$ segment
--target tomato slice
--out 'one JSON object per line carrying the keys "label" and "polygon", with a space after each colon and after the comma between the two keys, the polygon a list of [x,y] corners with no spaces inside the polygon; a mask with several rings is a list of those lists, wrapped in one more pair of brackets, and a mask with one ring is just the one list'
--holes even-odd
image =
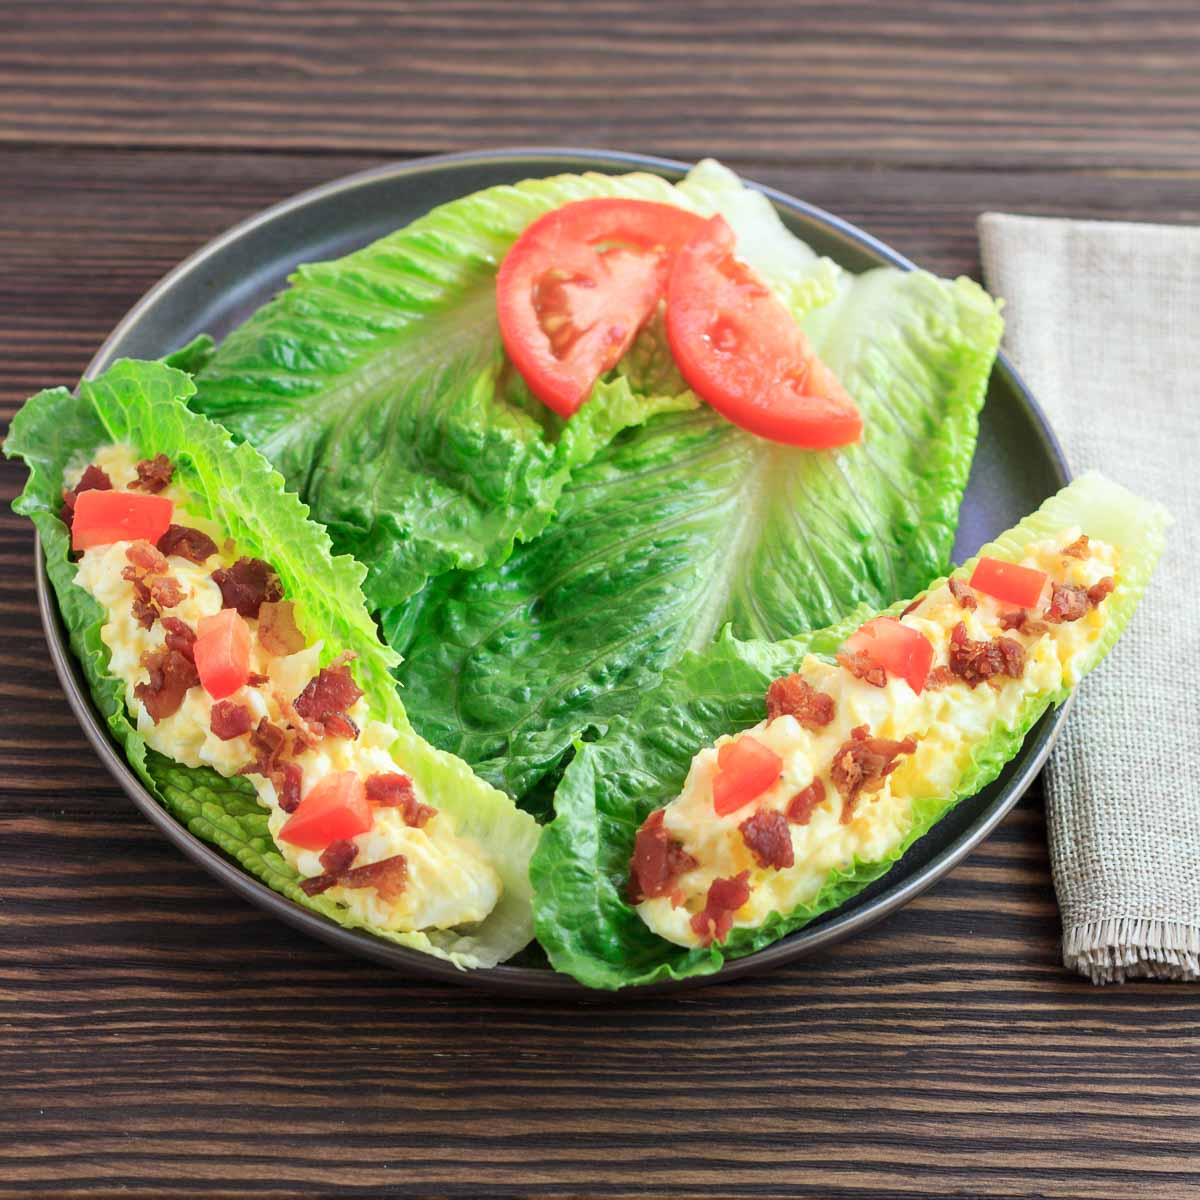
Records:
{"label": "tomato slice", "polygon": [[735,741],[723,745],[718,752],[718,769],[713,780],[713,799],[715,813],[725,815],[742,807],[760,795],[777,781],[783,771],[783,762],[779,755],[750,735],[743,735]]}
{"label": "tomato slice", "polygon": [[1040,570],[986,556],[979,559],[970,580],[970,586],[1004,603],[1023,608],[1033,608],[1038,604],[1048,579],[1047,573]]}
{"label": "tomato slice", "polygon": [[868,621],[846,640],[843,649],[851,655],[863,655],[872,663],[891,675],[905,680],[916,694],[921,693],[932,665],[934,651],[932,643],[920,632],[891,617],[879,617]]}
{"label": "tomato slice", "polygon": [[201,620],[197,627],[197,638],[193,647],[194,660],[201,683],[212,699],[219,700],[229,696],[245,684],[249,676],[250,656],[250,631],[246,621],[231,607]]}
{"label": "tomato slice", "polygon": [[309,792],[279,832],[280,839],[303,849],[318,851],[324,849],[336,840],[353,838],[372,829],[373,818],[362,780],[352,771],[331,773],[319,781]]}
{"label": "tomato slice", "polygon": [[82,492],[76,497],[71,525],[73,550],[82,550],[116,542],[143,539],[154,543],[165,533],[172,520],[173,502],[168,498],[155,494],[92,489]]}
{"label": "tomato slice", "polygon": [[673,255],[705,224],[699,216],[671,205],[633,199],[597,198],[570,203],[548,213],[528,227],[506,255],[497,276],[497,312],[505,351],[535,396],[560,415],[568,418],[584,403],[598,378],[617,364],[664,294]]}
{"label": "tomato slice", "polygon": [[734,256],[734,233],[722,217],[716,216],[677,254],[668,285],[666,319],[668,341],[679,369],[694,392],[730,421],[763,438],[815,450],[859,441],[864,426],[856,405],[829,368],[816,355],[790,311],[751,268]]}

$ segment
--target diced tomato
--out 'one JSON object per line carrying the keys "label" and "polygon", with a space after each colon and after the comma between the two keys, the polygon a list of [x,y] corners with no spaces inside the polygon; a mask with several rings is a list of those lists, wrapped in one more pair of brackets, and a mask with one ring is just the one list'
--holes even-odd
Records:
{"label": "diced tomato", "polygon": [[704,225],[701,218],[675,206],[633,199],[597,198],[567,204],[544,215],[528,227],[506,255],[497,276],[497,312],[505,351],[535,396],[560,415],[570,417],[587,398],[598,378],[617,364],[664,294],[673,254]]}
{"label": "diced tomato", "polygon": [[82,492],[76,497],[71,525],[73,550],[83,550],[120,541],[146,540],[154,545],[172,523],[173,503],[169,498],[153,494],[94,489]]}
{"label": "diced tomato", "polygon": [[666,319],[668,340],[677,365],[687,382],[703,400],[733,423],[769,440],[813,449],[839,446],[860,440],[863,424],[857,406],[830,369],[818,358],[788,308],[751,268],[734,256],[734,231],[717,215],[677,254],[668,285]]}
{"label": "diced tomato", "polygon": [[844,642],[844,651],[851,655],[861,655],[890,675],[905,680],[916,694],[921,694],[932,664],[934,652],[932,643],[920,632],[891,617],[879,617],[866,622]]}
{"label": "diced tomato", "polygon": [[715,812],[719,815],[726,815],[744,806],[759,796],[778,780],[783,771],[783,762],[779,755],[750,735],[743,735],[735,741],[723,745],[718,752],[718,769],[713,780],[713,799]]}
{"label": "diced tomato", "polygon": [[197,637],[193,647],[194,662],[203,687],[214,700],[223,699],[242,687],[248,680],[250,664],[250,630],[244,619],[233,609],[223,609],[215,615],[201,619],[197,627]]}
{"label": "diced tomato", "polygon": [[970,580],[970,586],[1002,602],[1022,608],[1033,608],[1038,604],[1048,579],[1047,573],[1040,570],[986,556],[979,559]]}
{"label": "diced tomato", "polygon": [[330,774],[319,781],[308,793],[279,832],[280,839],[303,849],[321,851],[338,839],[349,839],[372,829],[373,819],[362,780],[351,770]]}

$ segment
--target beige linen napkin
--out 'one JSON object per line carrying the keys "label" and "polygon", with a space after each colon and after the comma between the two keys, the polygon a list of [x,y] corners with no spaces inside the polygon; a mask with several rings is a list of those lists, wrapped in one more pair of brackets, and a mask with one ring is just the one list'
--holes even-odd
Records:
{"label": "beige linen napkin", "polygon": [[1054,881],[1062,914],[1064,962],[1100,983],[1137,976],[1200,979],[1200,583],[1200,229],[984,214],[978,222],[988,289],[1006,300],[1007,348],[1063,443],[1073,471],[1095,468],[1166,505],[1176,519],[1164,558],[1139,611],[1108,661],[1086,681],[1046,772],[1049,836]]}

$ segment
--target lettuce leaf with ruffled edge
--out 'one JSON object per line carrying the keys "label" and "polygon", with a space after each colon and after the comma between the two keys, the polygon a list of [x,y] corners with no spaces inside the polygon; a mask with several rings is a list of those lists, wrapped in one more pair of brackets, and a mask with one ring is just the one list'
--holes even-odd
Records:
{"label": "lettuce leaf with ruffled edge", "polygon": [[[527,866],[538,836],[537,825],[505,796],[482,781],[461,761],[430,746],[412,730],[390,672],[400,660],[380,639],[361,596],[362,566],[349,557],[333,557],[327,535],[264,458],[248,444],[235,445],[226,430],[184,406],[195,389],[189,376],[164,364],[121,360],[95,381],[81,383],[77,397],[61,388],[39,393],[18,412],[5,444],[5,454],[25,459],[31,477],[13,508],[34,520],[40,534],[48,573],[74,650],[113,738],[121,745],[131,766],[166,808],[200,838],[214,844],[273,889],[347,927],[363,927],[388,940],[446,958],[462,967],[491,966],[519,951],[532,937]],[[105,612],[75,580],[67,527],[58,519],[65,470],[88,461],[100,445],[127,441],[143,456],[165,453],[176,466],[176,480],[192,497],[189,508],[225,528],[243,552],[271,561],[296,607],[298,623],[310,639],[324,639],[324,662],[345,650],[356,653],[355,674],[375,716],[400,730],[392,752],[459,829],[481,847],[504,883],[497,908],[473,930],[405,934],[365,927],[327,898],[304,896],[297,875],[276,850],[268,832],[266,814],[247,779],[225,779],[207,768],[186,768],[148,749],[125,710],[123,684],[108,673],[109,654],[99,635]],[[190,362],[207,350],[201,342],[188,349]]]}
{"label": "lettuce leaf with ruffled edge", "polygon": [[[555,794],[555,819],[546,829],[532,864],[537,934],[553,965],[591,987],[614,988],[713,973],[727,960],[750,954],[834,909],[888,871],[907,849],[960,801],[981,791],[1019,750],[1027,733],[1050,706],[1063,703],[1070,689],[1029,697],[1013,725],[998,725],[981,741],[952,794],[916,798],[912,826],[904,841],[881,861],[855,861],[831,873],[816,898],[790,913],[772,915],[757,928],[736,928],[723,945],[687,950],[654,935],[624,898],[636,830],[650,812],[665,805],[680,793],[694,753],[720,736],[750,727],[762,720],[765,690],[772,679],[798,668],[806,652],[831,655],[869,613],[864,608],[827,630],[785,642],[738,641],[727,633],[709,649],[686,657],[670,670],[629,716],[618,719],[600,741],[581,745]],[[1169,517],[1159,505],[1142,499],[1095,473],[1082,476],[980,552],[1004,558],[1018,558],[1024,546],[1072,525],[1121,549],[1117,588],[1105,602],[1109,616],[1103,634],[1078,662],[1080,676],[1099,664],[1130,620],[1163,548]],[[902,600],[887,611],[895,615],[905,606]],[[961,569],[969,575],[974,559]]]}

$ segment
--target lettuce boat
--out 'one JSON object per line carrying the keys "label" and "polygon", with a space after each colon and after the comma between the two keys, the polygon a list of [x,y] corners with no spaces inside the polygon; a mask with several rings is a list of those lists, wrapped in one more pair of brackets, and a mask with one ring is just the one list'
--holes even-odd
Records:
{"label": "lettuce boat", "polygon": [[[954,769],[937,787],[912,791],[889,836],[875,842],[872,851],[829,864],[793,906],[759,913],[751,907],[701,938],[683,928],[694,914],[672,920],[673,899],[658,898],[656,915],[632,904],[627,891],[638,832],[651,814],[668,806],[685,792],[708,747],[763,721],[765,695],[774,681],[804,670],[806,662],[832,659],[871,613],[864,609],[823,631],[783,642],[739,641],[728,633],[712,648],[685,658],[598,742],[580,746],[555,796],[555,818],[546,831],[532,863],[537,934],[553,965],[591,987],[612,988],[712,973],[728,959],[750,954],[835,908],[889,870],[909,846],[958,803],[994,779],[1047,708],[1062,703],[1078,679],[1099,664],[1129,621],[1163,548],[1169,518],[1164,510],[1096,474],[1078,479],[979,553],[1015,563],[1048,540],[1083,533],[1113,549],[1115,586],[1095,610],[1102,614],[1072,648],[1058,675],[1037,675],[1034,685],[994,711],[963,742],[966,753],[948,760]],[[971,578],[977,558],[951,576],[961,583]],[[901,601],[884,612],[898,618],[909,606]],[[949,592],[944,578],[922,593]],[[712,762],[707,764],[709,796],[713,785]],[[887,688],[908,686],[894,679]]]}
{"label": "lettuce boat", "polygon": [[[362,928],[391,941],[447,959],[460,967],[487,967],[507,959],[528,943],[532,934],[527,866],[539,832],[534,822],[459,760],[428,745],[412,731],[391,674],[398,657],[381,642],[361,596],[362,567],[350,558],[332,556],[327,535],[267,461],[248,444],[235,445],[223,428],[185,407],[195,388],[189,376],[165,364],[124,360],[73,394],[61,388],[38,393],[17,414],[5,444],[5,454],[23,457],[30,470],[29,483],[13,507],[33,520],[42,538],[47,569],[70,639],[108,729],[149,791],[195,835],[215,845],[274,890],[346,927]],[[419,795],[429,798],[454,826],[454,835],[478,848],[498,883],[498,896],[485,919],[458,927],[405,931],[376,925],[369,908],[334,902],[331,893],[310,895],[301,887],[301,872],[277,848],[268,816],[246,775],[225,776],[206,766],[184,766],[147,745],[147,726],[131,720],[126,691],[101,632],[110,614],[80,582],[80,564],[72,558],[70,532],[59,516],[65,484],[100,452],[115,445],[147,460],[162,454],[172,464],[190,521],[234,540],[238,552],[270,563],[309,643],[320,643],[319,666],[353,657],[353,676],[372,717],[395,731],[386,753],[407,772]],[[179,361],[193,362],[207,351],[202,345]]]}

